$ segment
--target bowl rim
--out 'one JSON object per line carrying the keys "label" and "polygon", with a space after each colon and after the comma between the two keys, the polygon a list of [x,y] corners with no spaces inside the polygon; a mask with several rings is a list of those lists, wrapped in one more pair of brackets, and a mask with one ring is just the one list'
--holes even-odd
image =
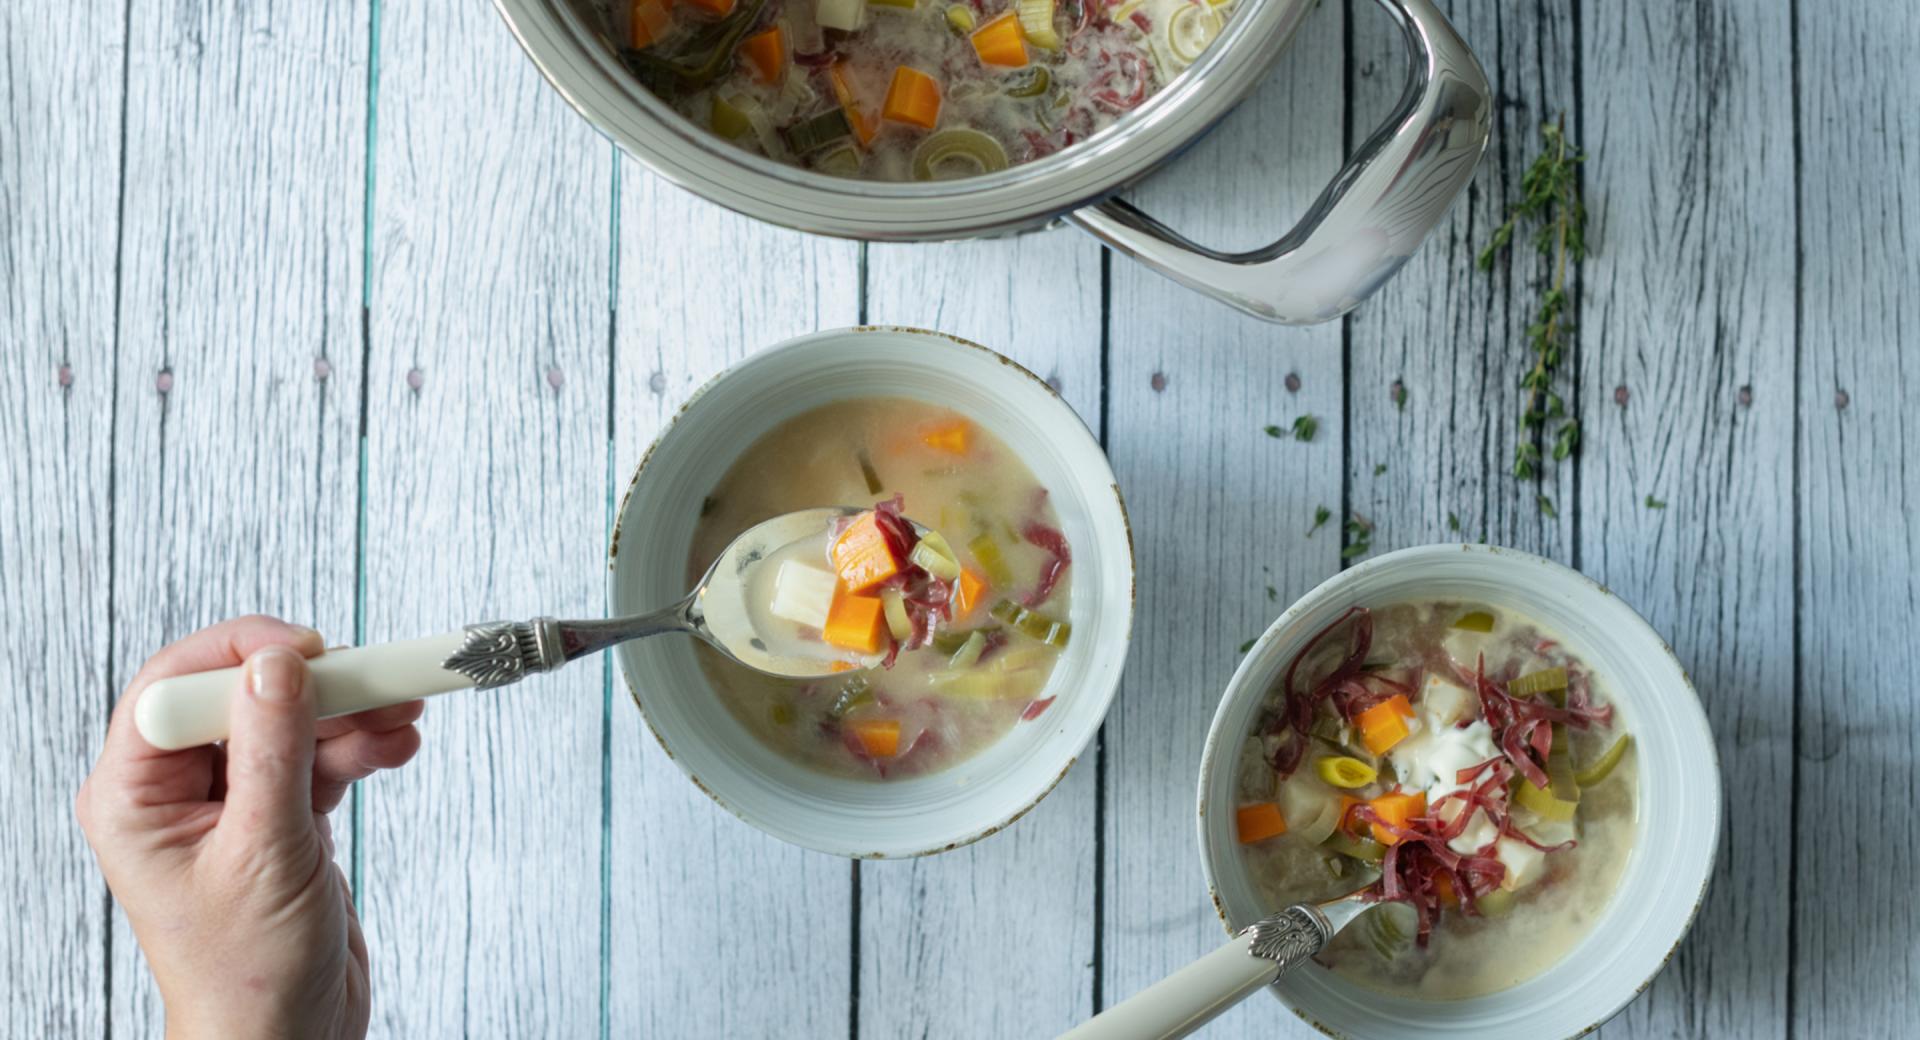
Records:
{"label": "bowl rim", "polygon": [[[1711,765],[1712,797],[1705,800],[1711,814],[1696,831],[1711,840],[1691,905],[1672,942],[1644,978],[1638,980],[1596,1020],[1568,1036],[1583,1036],[1598,1029],[1644,992],[1664,970],[1689,934],[1707,898],[1719,859],[1723,782],[1719,750],[1705,709],[1685,667],[1664,636],[1634,608],[1605,585],[1575,569],[1530,552],[1484,543],[1430,543],[1383,554],[1331,575],[1291,603],[1253,643],[1230,678],[1209,724],[1196,787],[1196,838],[1209,899],[1222,926],[1231,935],[1235,931],[1220,893],[1215,863],[1209,852],[1209,827],[1219,825],[1209,818],[1208,805],[1216,759],[1228,745],[1223,731],[1231,707],[1255,688],[1263,692],[1267,687],[1254,664],[1264,648],[1277,641],[1324,600],[1332,599],[1361,575],[1465,553],[1516,560],[1545,568],[1556,581],[1580,586],[1617,604],[1639,624],[1638,634],[1666,655],[1679,679],[1680,709],[1700,728]],[[1277,982],[1266,987],[1283,1006],[1318,1031],[1332,1038],[1351,1036],[1320,1021],[1278,987]],[[1612,902],[1592,927],[1598,933],[1615,911]],[[1232,736],[1232,750],[1237,755],[1242,734]]]}
{"label": "bowl rim", "polygon": [[1127,595],[1117,657],[1124,662],[1107,683],[1084,734],[1063,733],[1058,740],[1076,745],[1056,772],[1009,811],[953,840],[903,851],[830,846],[776,830],[747,815],[701,778],[671,745],[646,707],[624,657],[618,658],[618,670],[630,698],[660,749],[701,792],[737,819],[760,832],[807,849],[856,860],[911,859],[956,850],[996,834],[1029,813],[1056,789],[1100,730],[1119,691],[1137,612],[1137,571],[1130,515],[1106,451],[1093,429],[1051,384],[1017,361],[989,347],[950,333],[907,325],[863,324],[813,331],[776,342],[738,358],[705,380],[681,405],[655,435],[636,464],[614,513],[608,540],[604,606],[611,610],[618,578],[617,559],[629,503],[655,453],[688,412],[715,387],[744,366],[775,354],[853,337],[875,334],[898,335],[971,350],[1003,365],[1046,393],[1085,435],[1094,449],[1099,468],[1088,485],[1104,484],[1111,490],[1124,541]]}

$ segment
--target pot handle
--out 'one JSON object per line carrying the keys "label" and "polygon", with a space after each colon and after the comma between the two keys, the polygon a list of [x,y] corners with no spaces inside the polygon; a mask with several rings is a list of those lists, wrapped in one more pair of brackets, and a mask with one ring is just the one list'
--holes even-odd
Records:
{"label": "pot handle", "polygon": [[1295,227],[1269,246],[1243,253],[1225,253],[1196,244],[1125,201],[1113,198],[1067,215],[1067,220],[1174,280],[1271,322],[1301,325],[1328,321],[1347,313],[1376,291],[1411,256],[1469,182],[1489,137],[1491,97],[1485,74],[1469,49],[1431,0],[1378,0],[1401,26],[1409,53],[1409,80],[1391,116],[1347,162]]}

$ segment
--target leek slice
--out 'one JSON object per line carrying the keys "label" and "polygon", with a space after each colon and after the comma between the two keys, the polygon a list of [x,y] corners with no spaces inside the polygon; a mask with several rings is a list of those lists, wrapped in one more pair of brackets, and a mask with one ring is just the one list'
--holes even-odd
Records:
{"label": "leek slice", "polygon": [[1384,902],[1366,915],[1368,924],[1365,935],[1368,945],[1384,960],[1394,960],[1411,948],[1417,928],[1417,913],[1410,904],[1397,902]]}
{"label": "leek slice", "polygon": [[1386,846],[1370,839],[1354,837],[1336,829],[1322,844],[1331,851],[1369,863],[1378,863],[1385,857]]}
{"label": "leek slice", "polygon": [[956,35],[965,36],[971,33],[976,27],[976,19],[972,11],[966,6],[956,4],[948,8],[945,13],[945,18],[948,26]]}
{"label": "leek slice", "polygon": [[1344,756],[1323,756],[1315,760],[1315,770],[1322,779],[1336,788],[1355,789],[1373,782],[1378,776],[1378,771],[1375,767],[1355,758]]}
{"label": "leek slice", "polygon": [[1495,624],[1495,618],[1490,612],[1482,611],[1473,611],[1462,616],[1454,622],[1451,627],[1457,630],[1484,633],[1489,633],[1493,631]]}
{"label": "leek slice", "polygon": [[[1291,834],[1302,841],[1316,845],[1325,842],[1334,832],[1342,815],[1340,801],[1330,790],[1306,778],[1297,776],[1280,785],[1276,798]],[[1268,768],[1263,758],[1258,765]]]}
{"label": "leek slice", "polygon": [[1623,734],[1591,764],[1574,774],[1575,781],[1583,788],[1593,786],[1607,779],[1622,760],[1630,745],[1631,735]]}
{"label": "leek slice", "polygon": [[882,590],[880,598],[883,604],[883,611],[890,634],[897,640],[904,641],[911,638],[913,634],[913,626],[905,605],[904,596],[898,588],[888,588]]}
{"label": "leek slice", "polygon": [[949,660],[949,668],[957,671],[969,669],[977,664],[986,646],[986,636],[976,629],[965,641]]}
{"label": "leek slice", "polygon": [[916,0],[868,0],[869,5],[892,8],[898,10],[913,10],[916,5]]}
{"label": "leek slice", "polygon": [[815,9],[815,20],[820,27],[846,31],[858,31],[864,22],[866,3],[861,0],[816,0]]}
{"label": "leek slice", "polygon": [[716,95],[712,100],[710,120],[710,129],[723,138],[731,140],[750,132],[752,128],[746,114],[725,99]]}
{"label": "leek slice", "polygon": [[785,142],[795,155],[806,155],[820,150],[835,143],[847,140],[852,137],[852,127],[844,109],[836,107],[792,126],[781,132]]}
{"label": "leek slice", "polygon": [[1051,74],[1045,66],[1035,65],[1029,67],[1026,82],[1008,89],[1008,96],[1022,98],[1042,96],[1051,87]]}
{"label": "leek slice", "polygon": [[1536,694],[1566,689],[1568,682],[1568,675],[1565,667],[1553,667],[1532,672],[1515,678],[1508,686],[1507,692],[1513,697],[1530,697]]}
{"label": "leek slice", "polygon": [[1056,647],[1066,647],[1070,636],[1071,624],[1065,621],[1056,621],[1029,610],[1009,600],[1000,600],[990,610],[991,616],[1031,639]]}
{"label": "leek slice", "polygon": [[1496,889],[1475,898],[1475,906],[1482,916],[1495,917],[1503,916],[1512,909],[1515,899],[1515,892],[1504,889]]}
{"label": "leek slice", "polygon": [[998,541],[989,533],[983,533],[970,541],[967,546],[974,558],[986,572],[990,580],[997,586],[1005,587],[1012,584],[1013,578],[1002,554]]}
{"label": "leek slice", "polygon": [[1566,822],[1573,818],[1578,807],[1580,788],[1573,770],[1565,727],[1554,723],[1552,741],[1546,766],[1549,786],[1542,790],[1523,778],[1515,791],[1515,801],[1547,821]]}
{"label": "leek slice", "polygon": [[918,180],[925,181],[950,179],[1006,169],[1009,164],[1005,150],[997,140],[980,131],[966,128],[950,128],[932,134],[915,149],[912,158],[913,175]]}
{"label": "leek slice", "polygon": [[997,672],[970,669],[965,671],[948,670],[934,673],[929,676],[930,683],[941,693],[949,696],[980,700],[999,699],[1005,691],[1005,678]]}
{"label": "leek slice", "polygon": [[1169,53],[1182,65],[1189,65],[1198,58],[1220,33],[1221,19],[1209,8],[1189,3],[1181,6],[1169,20],[1166,35]]}
{"label": "leek slice", "polygon": [[854,710],[875,701],[870,682],[862,675],[849,681],[836,698],[826,714],[837,722]]}
{"label": "leek slice", "polygon": [[1029,43],[1046,50],[1052,51],[1060,49],[1061,41],[1053,25],[1055,0],[1018,0],[1016,7],[1017,17],[1023,34]]}
{"label": "leek slice", "polygon": [[937,532],[929,532],[916,544],[909,557],[910,562],[922,568],[941,581],[952,581],[960,576],[960,568],[952,550],[944,537]]}

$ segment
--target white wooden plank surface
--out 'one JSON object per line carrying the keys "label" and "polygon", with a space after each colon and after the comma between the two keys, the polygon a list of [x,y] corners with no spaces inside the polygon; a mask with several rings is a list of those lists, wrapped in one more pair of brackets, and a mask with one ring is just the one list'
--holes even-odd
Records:
{"label": "white wooden plank surface", "polygon": [[[609,795],[609,1034],[613,1036],[846,1036],[852,1008],[851,868],[847,862],[780,843],[731,816],[693,786],[657,744],[629,697],[623,677],[611,676]],[[859,246],[769,229],[706,203],[621,160],[620,232],[612,431],[615,461],[604,492],[616,504],[643,452],[693,391],[729,364],[764,346],[817,329],[855,324],[859,311]]]}
{"label": "white wooden plank surface", "polygon": [[[1896,664],[1917,623],[1914,377],[1898,336],[1915,325],[1918,89],[1903,63],[1920,44],[1920,21],[1896,3],[1789,9],[1721,0],[1686,8],[1449,3],[1503,95],[1494,150],[1469,202],[1398,279],[1343,332],[1262,327],[1114,259],[1107,386],[1114,461],[1135,514],[1142,624],[1106,740],[1105,830],[1096,855],[1092,760],[1013,831],[955,857],[863,867],[856,905],[848,865],[764,838],[710,804],[667,761],[604,669],[434,706],[421,763],[362,792],[364,886],[380,1035],[1008,1035],[1044,1032],[1131,993],[1218,939],[1190,842],[1192,780],[1204,727],[1243,641],[1339,561],[1337,537],[1303,537],[1314,506],[1349,501],[1378,524],[1377,548],[1481,535],[1575,561],[1648,613],[1690,666],[1719,732],[1730,810],[1719,876],[1694,938],[1607,1036],[1894,1035],[1907,1025],[1916,827],[1881,807],[1912,788],[1917,719]],[[227,614],[263,608],[348,636],[355,621],[356,529],[365,529],[366,635],[385,639],[497,615],[596,611],[610,499],[651,437],[699,382],[751,349],[860,314],[859,247],[790,235],[717,211],[623,164],[540,83],[490,11],[383,3],[371,344],[360,330],[370,9],[363,3],[307,9],[139,0],[127,5],[0,12],[0,435],[14,448],[0,463],[0,663],[29,706],[0,724],[0,880],[10,908],[0,936],[6,1035],[159,1035],[159,1006],[123,917],[111,922],[67,798],[93,760],[109,696],[160,643]],[[1397,90],[1395,44],[1370,7],[1358,4],[1346,63],[1340,5],[1324,5],[1266,90],[1141,196],[1178,227],[1227,246],[1263,240],[1309,200],[1337,163],[1343,119],[1359,137]],[[1506,474],[1533,260],[1479,275],[1470,260],[1534,148],[1533,125],[1561,108],[1596,159],[1586,172],[1595,232],[1573,360],[1587,445],[1553,484],[1555,523]],[[1085,241],[1052,232],[1009,242],[871,248],[866,300],[872,320],[930,323],[1010,350],[1099,420],[1099,266]],[[1208,1035],[1305,1034],[1291,1017],[1256,999]],[[1260,426],[1319,416],[1313,445],[1267,440]],[[1219,544],[1246,545],[1247,575],[1221,586]],[[367,410],[365,517],[359,515],[362,352]]]}
{"label": "white wooden plank surface", "polygon": [[117,7],[77,4],[50,25],[21,4],[0,9],[0,267],[0,444],[0,640],[0,674],[8,677],[12,706],[0,719],[0,897],[7,909],[0,944],[0,1033],[9,1036],[92,1036],[105,1030],[108,959],[106,890],[68,808],[98,749],[109,701],[111,431],[123,21]]}
{"label": "white wooden plank surface", "polygon": [[[1341,328],[1285,329],[1254,322],[1116,256],[1111,263],[1109,452],[1129,503],[1136,555],[1139,620],[1120,694],[1106,727],[1107,788],[1101,1005],[1121,1000],[1225,940],[1193,849],[1194,785],[1207,726],[1246,640],[1262,632],[1288,603],[1339,568],[1338,526],[1305,537],[1316,505],[1340,509],[1343,410]],[[1268,82],[1194,150],[1146,183],[1135,201],[1173,226],[1210,245],[1244,248],[1277,237],[1331,179],[1342,157],[1342,7],[1327,3],[1314,12]],[[1211,1037],[1310,1035],[1310,1029],[1262,994],[1214,1025]],[[1268,438],[1263,425],[1287,426],[1301,413],[1318,417],[1321,433],[1309,444]],[[1298,392],[1285,388],[1289,373],[1299,376]]]}
{"label": "white wooden plank surface", "polygon": [[[411,637],[497,617],[593,617],[602,609],[599,562],[604,538],[612,168],[607,146],[544,84],[487,7],[386,1],[381,10],[366,443],[365,626],[368,641]],[[600,1029],[603,672],[589,663],[494,694],[455,694],[429,708],[420,758],[362,796],[362,906],[374,959],[375,1033],[382,1036],[584,1036]]]}
{"label": "white wooden plank surface", "polygon": [[[112,685],[116,692],[159,646],[225,616],[260,611],[301,621],[344,643],[351,635],[353,603],[362,246],[367,8],[360,4],[268,9],[157,2],[130,5],[127,73],[121,278],[114,441]],[[111,1032],[117,1038],[160,1035],[162,1009],[123,915],[116,910],[112,937]]]}
{"label": "white wooden plank surface", "polygon": [[[1569,563],[1575,511],[1573,464],[1543,466],[1543,480],[1519,481],[1510,476],[1524,394],[1517,386],[1534,359],[1525,334],[1552,274],[1522,229],[1516,249],[1502,255],[1491,272],[1478,271],[1474,259],[1520,189],[1520,176],[1540,149],[1539,126],[1567,112],[1570,134],[1578,141],[1577,113],[1573,111],[1573,14],[1567,5],[1520,6],[1500,0],[1459,0],[1442,6],[1479,57],[1496,94],[1513,100],[1495,109],[1494,137],[1469,192],[1400,274],[1352,317],[1348,486],[1352,507],[1376,524],[1375,552],[1440,541],[1483,541],[1539,552]],[[1354,17],[1352,96],[1356,140],[1372,130],[1401,94],[1404,50],[1399,29],[1371,5],[1362,5]],[[1570,402],[1579,371],[1571,348],[1557,383]],[[1545,494],[1557,516],[1548,516],[1537,501]],[[1395,406],[1394,384],[1405,390],[1404,406]]]}
{"label": "white wooden plank surface", "polygon": [[[1920,10],[1908,4],[1876,10],[1847,5],[1799,9],[1800,243],[1803,254],[1797,401],[1799,405],[1799,561],[1796,774],[1789,1030],[1793,1036],[1896,1036],[1913,1032],[1913,994],[1920,986],[1913,893],[1920,880],[1920,825],[1912,814],[1880,810],[1910,800],[1920,781],[1914,761],[1920,726],[1908,667],[1920,625],[1920,369],[1911,354],[1920,306],[1920,87],[1910,64],[1920,45]],[[1842,68],[1859,78],[1825,75]]]}
{"label": "white wooden plank surface", "polygon": [[[1041,806],[1001,834],[963,850],[934,857],[861,864],[860,1034],[873,1037],[954,1036],[960,1023],[970,1036],[1039,1036],[1062,1032],[1091,1013],[1096,855],[1096,751],[1092,746]],[[956,244],[871,246],[868,255],[868,321],[939,329],[998,349],[1054,384],[1097,434],[1101,427],[1102,329],[1101,250],[1089,236],[1061,228],[1016,237]]]}
{"label": "white wooden plank surface", "polygon": [[[1583,10],[1584,142],[1594,153],[1585,173],[1598,251],[1587,265],[1581,346],[1581,411],[1587,418],[1578,558],[1584,570],[1638,608],[1670,641],[1695,682],[1715,729],[1725,790],[1723,836],[1711,894],[1688,940],[1649,991],[1606,1030],[1609,1035],[1766,1037],[1784,1035],[1789,950],[1786,895],[1791,848],[1793,637],[1794,212],[1791,47],[1786,7],[1718,0],[1694,6],[1589,7]],[[1664,510],[1646,507],[1647,495],[1668,503]]]}

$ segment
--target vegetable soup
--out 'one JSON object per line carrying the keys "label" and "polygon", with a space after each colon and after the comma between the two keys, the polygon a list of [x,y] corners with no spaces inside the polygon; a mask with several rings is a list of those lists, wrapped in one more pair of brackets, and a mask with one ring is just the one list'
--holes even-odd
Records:
{"label": "vegetable soup", "polygon": [[701,665],[729,712],[759,740],[795,761],[832,774],[883,779],[932,773],[977,753],[1019,724],[1040,717],[1053,702],[1042,694],[1070,630],[1071,552],[1044,489],[1005,444],[963,415],[913,399],[869,398],[834,403],[795,417],[760,438],[721,479],[704,504],[688,567],[694,581],[737,534],[768,518],[801,509],[877,501],[881,504],[835,525],[820,550],[777,561],[767,605],[784,639],[812,640],[846,663],[845,676],[812,683],[784,680],[752,671],[702,645]]}
{"label": "vegetable soup", "polygon": [[1511,987],[1551,967],[1588,933],[1613,895],[1634,842],[1636,761],[1623,721],[1603,695],[1603,679],[1527,619],[1473,604],[1422,602],[1351,610],[1316,636],[1289,664],[1241,751],[1237,826],[1248,871],[1270,907],[1337,898],[1370,882],[1368,898],[1380,902],[1338,935],[1318,959],[1355,983],[1388,993],[1426,999],[1470,998]]}
{"label": "vegetable soup", "polygon": [[881,180],[935,180],[990,172],[1047,155],[1090,137],[1140,105],[1191,64],[1221,31],[1237,0],[677,0],[595,0],[622,61],[645,85],[689,119],[751,152],[836,175]]}

